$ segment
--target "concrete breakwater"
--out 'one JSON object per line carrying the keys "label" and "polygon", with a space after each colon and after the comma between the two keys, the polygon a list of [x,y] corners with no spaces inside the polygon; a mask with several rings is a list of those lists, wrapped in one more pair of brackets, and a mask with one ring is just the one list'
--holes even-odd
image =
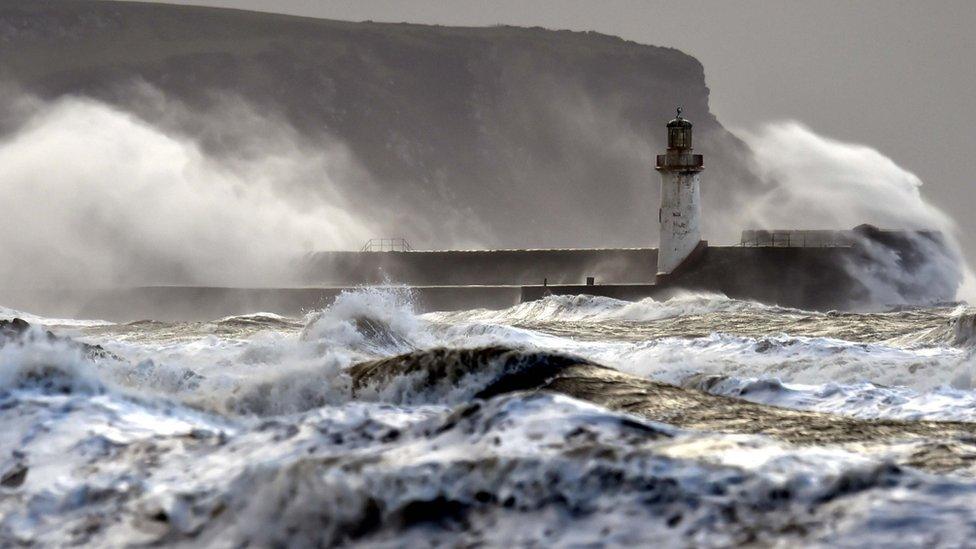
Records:
{"label": "concrete breakwater", "polygon": [[544,281],[550,284],[584,284],[587,277],[593,277],[603,283],[647,283],[655,280],[657,259],[657,248],[583,248],[579,249],[518,249],[366,252],[331,251],[309,254],[300,264],[302,282],[309,285],[347,285],[397,283],[417,286],[464,285],[542,285]]}
{"label": "concrete breakwater", "polygon": [[893,231],[862,233],[843,245],[815,246],[744,245],[734,246],[701,246],[679,270],[663,276],[656,273],[657,250],[653,248],[351,252],[324,252],[308,255],[295,265],[297,284],[277,287],[233,287],[170,285],[101,290],[0,290],[3,304],[48,315],[126,321],[145,319],[166,320],[206,320],[260,311],[294,316],[329,305],[339,293],[370,287],[389,287],[408,294],[418,311],[483,308],[500,309],[553,294],[586,294],[629,300],[648,298],[665,299],[681,289],[714,292],[733,298],[809,310],[847,310],[901,304],[928,304],[953,300],[957,284],[954,275],[934,268],[945,249],[936,233]]}

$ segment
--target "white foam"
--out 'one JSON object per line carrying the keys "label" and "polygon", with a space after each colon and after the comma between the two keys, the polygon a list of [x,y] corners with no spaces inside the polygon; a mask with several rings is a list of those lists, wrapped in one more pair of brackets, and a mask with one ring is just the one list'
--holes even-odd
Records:
{"label": "white foam", "polygon": [[20,318],[30,323],[45,326],[82,327],[111,326],[115,323],[103,320],[92,319],[53,318],[41,316],[18,310],[0,306],[0,319],[6,320],[10,320],[14,318]]}
{"label": "white foam", "polygon": [[786,311],[786,309],[764,305],[756,302],[731,299],[722,294],[705,292],[680,291],[664,300],[646,298],[636,302],[625,301],[601,296],[577,295],[553,295],[498,311],[482,309],[470,311],[433,313],[424,316],[430,320],[453,323],[466,322],[518,323],[563,321],[564,322],[639,321],[653,321],[682,316],[701,315],[711,313],[751,311]]}
{"label": "white foam", "polygon": [[[580,300],[581,312],[558,300],[504,313],[493,320],[484,313],[417,315],[407,294],[369,291],[345,294],[332,307],[309,316],[302,332],[288,326],[249,332],[214,332],[205,325],[148,324],[93,331],[91,337],[124,360],[90,359],[69,343],[48,339],[38,328],[28,342],[0,347],[0,445],[21,453],[0,456],[0,474],[21,463],[30,469],[15,497],[0,498],[0,530],[13,541],[51,545],[77,543],[84,524],[98,524],[86,543],[105,545],[148,543],[184,536],[198,544],[330,544],[369,523],[375,529],[365,541],[398,545],[460,542],[458,530],[431,523],[422,528],[401,529],[406,512],[439,501],[464,508],[465,532],[493,545],[554,545],[587,542],[733,544],[747,531],[773,543],[835,543],[852,535],[868,545],[917,540],[937,531],[948,544],[972,539],[974,482],[898,471],[883,461],[898,448],[881,445],[863,456],[825,447],[796,448],[760,437],[686,432],[555,395],[508,395],[470,406],[472,391],[486,381],[475,376],[431,385],[402,376],[384,389],[354,400],[345,368],[358,361],[436,345],[463,347],[497,344],[579,354],[640,376],[678,382],[697,372],[725,375],[711,390],[769,404],[870,417],[976,420],[969,350],[945,344],[856,343],[834,338],[779,335],[757,338],[716,333],[703,337],[624,341],[572,337],[574,319],[621,314],[629,304]],[[700,296],[665,304],[666,314],[691,315],[746,309],[755,314],[795,314]],[[539,332],[533,323],[561,322],[560,336]],[[657,317],[656,310],[634,313],[641,318]],[[138,337],[120,337],[134,330],[146,332]]]}
{"label": "white foam", "polygon": [[[960,479],[940,479],[894,469],[877,460],[834,449],[796,448],[755,437],[687,433],[556,395],[515,395],[458,410],[351,403],[267,422],[228,421],[193,412],[152,406],[135,411],[136,404],[111,395],[95,398],[18,395],[18,406],[0,410],[7,428],[0,438],[16,444],[29,471],[15,498],[0,499],[0,527],[12,541],[50,545],[77,543],[81,531],[89,532],[88,544],[154,543],[175,536],[190,536],[196,545],[331,545],[371,524],[362,541],[401,545],[479,540],[490,545],[565,544],[588,541],[638,544],[651,539],[671,544],[727,545],[747,532],[784,543],[829,542],[855,534],[865,544],[937,530],[956,542],[970,539],[976,483]],[[458,505],[467,528],[452,527],[451,505]],[[776,525],[800,523],[806,533],[799,539]],[[904,520],[916,525],[911,533],[898,526]],[[418,516],[424,528],[406,528]],[[40,423],[54,427],[34,432],[31,426]],[[84,531],[79,524],[98,525]]]}
{"label": "white foam", "polygon": [[976,392],[944,386],[936,387],[927,391],[919,391],[904,387],[887,387],[864,382],[851,384],[831,383],[815,385],[783,382],[775,378],[726,378],[708,385],[707,392],[740,398],[753,402],[790,408],[840,414],[867,419],[884,419],[954,421],[976,422]]}
{"label": "white foam", "polygon": [[951,383],[959,377],[959,368],[968,364],[968,355],[965,351],[948,346],[905,349],[880,344],[856,343],[830,338],[779,335],[763,338],[711,334],[700,338],[665,338],[629,345],[608,346],[603,349],[595,348],[591,357],[629,373],[677,383],[691,375],[700,373],[729,375],[739,377],[774,376],[795,383],[859,383],[864,381],[887,385],[899,385],[924,390]]}

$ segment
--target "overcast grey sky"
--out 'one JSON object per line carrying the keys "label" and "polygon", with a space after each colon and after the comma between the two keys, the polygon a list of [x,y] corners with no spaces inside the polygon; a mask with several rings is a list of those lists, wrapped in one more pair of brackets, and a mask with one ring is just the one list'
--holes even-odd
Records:
{"label": "overcast grey sky", "polygon": [[926,181],[925,194],[953,215],[970,235],[976,232],[976,193],[972,192],[976,183],[976,0],[905,1],[893,0],[828,1],[601,0],[481,0],[169,0],[173,3],[241,8],[335,19],[481,26],[499,23],[557,29],[594,30],[643,43],[676,47],[697,57],[704,65],[713,110],[727,127],[749,129],[769,120],[796,119],[827,136],[867,144],[878,149]]}

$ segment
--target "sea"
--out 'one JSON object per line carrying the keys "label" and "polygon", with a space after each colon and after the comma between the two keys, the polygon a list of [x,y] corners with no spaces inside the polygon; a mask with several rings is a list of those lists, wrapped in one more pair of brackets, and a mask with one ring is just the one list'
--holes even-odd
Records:
{"label": "sea", "polygon": [[48,317],[0,307],[0,319],[22,318],[31,327],[0,339],[0,546],[373,547],[729,547],[976,547],[976,309],[962,302],[861,312],[817,312],[770,306],[716,294],[687,292],[663,301],[623,301],[593,296],[552,296],[506,309],[420,313],[409,289],[375,288],[343,293],[329,306],[295,318],[260,312],[202,322],[112,321]]}

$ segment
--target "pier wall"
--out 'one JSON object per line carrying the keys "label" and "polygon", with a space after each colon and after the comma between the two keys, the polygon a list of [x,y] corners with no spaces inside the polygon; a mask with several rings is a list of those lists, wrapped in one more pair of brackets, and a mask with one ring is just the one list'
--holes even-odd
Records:
{"label": "pier wall", "polygon": [[[91,291],[43,292],[44,300],[19,291],[3,296],[5,305],[55,317],[98,318],[115,321],[154,320],[208,320],[260,311],[294,316],[330,305],[338,294],[381,281],[381,273],[390,273],[390,280],[407,285],[418,311],[508,307],[552,293],[601,295],[621,299],[634,300],[649,297],[664,299],[682,289],[721,292],[730,297],[805,309],[846,309],[866,296],[866,287],[849,276],[843,266],[853,253],[852,248],[782,248],[706,247],[698,260],[680,275],[655,285],[656,250],[600,250],[469,252],[376,252],[327,254],[318,258],[344,261],[341,284],[291,288],[251,288],[160,286]],[[596,269],[599,265],[625,269],[616,273]],[[596,276],[595,285],[585,285],[585,276]],[[541,285],[542,278],[549,278],[548,286]],[[445,280],[455,284],[429,284]]]}
{"label": "pier wall", "polygon": [[545,278],[551,284],[584,284],[587,277],[594,277],[596,283],[649,283],[655,280],[657,261],[657,248],[622,248],[618,249],[553,249],[380,252],[321,252],[309,255],[302,262],[300,269],[303,285],[348,285],[394,283],[424,286],[485,285],[521,285],[542,284]]}
{"label": "pier wall", "polygon": [[851,309],[869,300],[869,290],[863,283],[850,275],[846,266],[859,257],[854,247],[791,248],[769,247],[727,247],[706,247],[696,262],[688,267],[680,276],[665,278],[657,284],[614,284],[592,287],[576,285],[557,285],[544,288],[540,285],[525,286],[522,290],[522,301],[537,299],[548,293],[557,294],[575,294],[584,293],[631,300],[649,297],[664,299],[680,290],[704,291],[722,293],[732,298],[757,301],[781,306],[816,310]]}
{"label": "pier wall", "polygon": [[[657,250],[649,248],[617,249],[521,250],[411,252],[325,252],[307,256],[300,266],[301,287],[243,288],[169,286],[96,290],[20,290],[0,288],[0,304],[52,317],[95,318],[124,321],[144,319],[167,320],[205,320],[261,311],[293,316],[329,305],[340,293],[365,286],[390,284],[408,286],[418,311],[482,308],[503,308],[550,294],[589,294],[632,300],[649,297],[664,299],[683,289],[716,292],[735,298],[810,310],[850,310],[886,304],[872,302],[871,289],[879,284],[893,284],[903,298],[893,303],[947,302],[954,298],[956,285],[944,282],[930,266],[930,246],[940,244],[936,234],[883,231],[872,236],[873,245],[888,249],[896,264],[879,263],[862,245],[810,247],[748,246],[705,246],[674,276],[656,277]],[[594,285],[585,284],[587,277],[594,277]]]}

